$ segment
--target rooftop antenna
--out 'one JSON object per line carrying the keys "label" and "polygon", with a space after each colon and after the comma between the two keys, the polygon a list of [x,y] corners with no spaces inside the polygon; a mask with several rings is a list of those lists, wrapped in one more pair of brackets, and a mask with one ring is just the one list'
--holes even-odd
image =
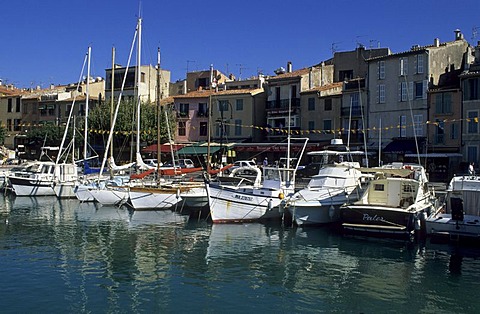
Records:
{"label": "rooftop antenna", "polygon": [[339,51],[338,50],[338,44],[342,42],[333,42],[331,45],[331,49],[332,55],[336,53],[335,52]]}
{"label": "rooftop antenna", "polygon": [[248,69],[242,65],[244,64],[237,64],[235,65],[239,66],[239,80],[243,79],[242,78],[242,70]]}

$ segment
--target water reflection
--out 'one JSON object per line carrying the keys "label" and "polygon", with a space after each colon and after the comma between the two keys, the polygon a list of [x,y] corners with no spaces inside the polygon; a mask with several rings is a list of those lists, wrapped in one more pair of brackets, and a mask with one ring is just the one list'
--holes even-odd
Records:
{"label": "water reflection", "polygon": [[251,310],[252,303],[259,312],[453,312],[473,313],[478,298],[475,287],[480,279],[480,258],[478,250],[425,243],[414,243],[389,240],[347,237],[326,228],[292,228],[274,224],[213,224],[170,211],[131,211],[123,207],[111,207],[54,198],[0,198],[0,278],[8,285],[0,285],[3,307],[13,312],[62,312],[165,312],[182,311],[239,312]]}

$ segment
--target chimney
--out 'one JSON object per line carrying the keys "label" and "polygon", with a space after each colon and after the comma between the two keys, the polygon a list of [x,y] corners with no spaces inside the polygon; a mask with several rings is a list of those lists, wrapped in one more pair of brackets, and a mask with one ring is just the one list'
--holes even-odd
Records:
{"label": "chimney", "polygon": [[435,38],[434,41],[434,47],[439,47],[440,46],[440,42],[439,38]]}
{"label": "chimney", "polygon": [[289,61],[287,63],[287,73],[291,73],[292,71],[292,63],[293,62]]}
{"label": "chimney", "polygon": [[455,29],[454,31],[455,35],[455,40],[461,40],[463,39],[463,35],[459,29]]}

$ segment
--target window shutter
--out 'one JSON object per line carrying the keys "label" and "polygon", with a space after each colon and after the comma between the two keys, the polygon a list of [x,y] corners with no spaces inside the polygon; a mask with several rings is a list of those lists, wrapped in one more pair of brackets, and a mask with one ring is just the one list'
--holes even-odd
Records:
{"label": "window shutter", "polygon": [[413,88],[414,86],[413,82],[409,82],[408,91],[408,100],[412,100],[413,98]]}
{"label": "window shutter", "polygon": [[377,104],[380,103],[380,96],[379,98],[380,90],[380,85],[377,85],[376,94],[376,102]]}
{"label": "window shutter", "polygon": [[427,99],[428,84],[428,80],[424,80],[423,83],[423,88],[422,99]]}
{"label": "window shutter", "polygon": [[402,84],[400,81],[398,84],[398,102],[401,102],[402,100]]}

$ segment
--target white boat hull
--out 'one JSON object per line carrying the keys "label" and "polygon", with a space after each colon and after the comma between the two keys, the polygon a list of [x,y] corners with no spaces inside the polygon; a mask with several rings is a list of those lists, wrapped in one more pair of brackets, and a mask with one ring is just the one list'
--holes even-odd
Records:
{"label": "white boat hull", "polygon": [[124,203],[128,200],[128,189],[124,188],[106,188],[102,189],[94,189],[90,190],[91,195],[94,197],[95,201],[103,205],[118,205]]}
{"label": "white boat hull", "polygon": [[207,192],[205,187],[194,187],[196,188],[192,188],[180,193],[180,195],[183,201],[183,205],[187,207],[194,208],[202,208],[208,206],[208,197]]}
{"label": "white boat hull", "polygon": [[129,193],[129,203],[134,210],[157,209],[165,209],[170,208],[174,206],[183,199],[178,195],[170,190],[166,190],[151,188],[147,188],[143,189],[139,188],[135,189],[132,188]]}
{"label": "white boat hull", "polygon": [[94,189],[94,187],[89,185],[77,185],[74,189],[74,193],[76,198],[81,202],[95,202],[95,199],[91,192],[92,189]]}
{"label": "white boat hull", "polygon": [[61,199],[68,198],[76,198],[75,189],[75,182],[61,182],[63,183],[58,183],[53,186],[53,189],[56,196]]}
{"label": "white boat hull", "polygon": [[52,181],[41,180],[35,179],[10,176],[9,179],[10,184],[11,184],[15,194],[18,196],[54,196],[55,194],[52,185]]}
{"label": "white boat hull", "polygon": [[463,220],[453,220],[451,214],[445,214],[441,213],[427,218],[425,224],[426,222],[426,227],[427,235],[434,236],[445,236],[451,238],[462,237],[469,238],[473,238],[480,239],[480,223],[479,216],[467,215],[464,216]]}
{"label": "white boat hull", "polygon": [[212,184],[207,184],[207,190],[209,198],[210,211],[213,223],[243,222],[254,221],[265,219],[279,219],[283,216],[280,207],[283,203],[280,197],[281,192],[279,191],[249,187],[243,188],[237,188]]}

